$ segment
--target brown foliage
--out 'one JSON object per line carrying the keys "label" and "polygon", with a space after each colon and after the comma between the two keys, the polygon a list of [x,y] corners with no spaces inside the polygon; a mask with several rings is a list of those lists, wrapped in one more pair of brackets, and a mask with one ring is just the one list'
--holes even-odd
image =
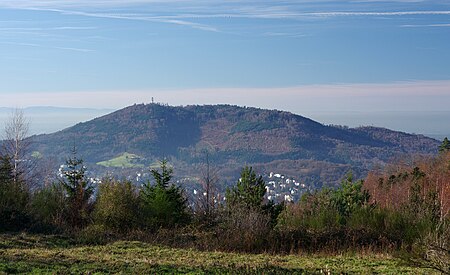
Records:
{"label": "brown foliage", "polygon": [[[439,215],[441,220],[445,219],[449,217],[450,203],[450,152],[443,153],[436,157],[423,157],[408,162],[404,161],[389,165],[383,170],[375,170],[370,172],[367,177],[364,186],[369,192],[373,203],[377,203],[380,207],[395,210],[399,210],[414,198],[413,190],[416,183],[420,186],[420,198],[424,201],[430,201],[430,194],[435,194],[434,204],[439,208]],[[424,177],[414,177],[414,168],[418,168]]]}

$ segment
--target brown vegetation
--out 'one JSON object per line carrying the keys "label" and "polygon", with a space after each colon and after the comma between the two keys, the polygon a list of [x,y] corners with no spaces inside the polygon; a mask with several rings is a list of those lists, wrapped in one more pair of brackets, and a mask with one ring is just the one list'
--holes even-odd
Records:
{"label": "brown vegetation", "polygon": [[371,196],[371,201],[383,208],[395,210],[399,210],[410,202],[414,195],[418,197],[421,201],[433,203],[438,209],[441,220],[448,218],[450,209],[450,152],[440,154],[436,157],[421,157],[408,162],[402,161],[389,165],[382,170],[371,171],[366,178],[364,186],[369,192]]}

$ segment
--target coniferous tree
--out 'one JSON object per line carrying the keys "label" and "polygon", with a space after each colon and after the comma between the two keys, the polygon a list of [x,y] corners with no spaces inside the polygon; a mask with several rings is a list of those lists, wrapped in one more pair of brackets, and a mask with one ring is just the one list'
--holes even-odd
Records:
{"label": "coniferous tree", "polygon": [[14,167],[11,158],[7,156],[0,156],[0,230],[14,230],[21,229],[27,225],[28,219],[27,207],[29,200],[29,193],[24,184],[14,177]]}
{"label": "coniferous tree", "polygon": [[226,207],[222,213],[220,218],[221,222],[221,227],[225,231],[221,233],[224,237],[224,242],[230,246],[249,251],[263,247],[267,244],[267,237],[270,233],[271,228],[274,224],[272,217],[273,204],[263,204],[266,191],[265,183],[261,176],[257,176],[251,167],[246,166],[242,169],[240,178],[234,187],[226,189]]}
{"label": "coniferous tree", "polygon": [[10,157],[6,156],[0,156],[0,184],[2,184],[2,185],[10,182],[14,180],[13,173],[13,166],[12,168]]}
{"label": "coniferous tree", "polygon": [[331,198],[331,204],[338,212],[343,219],[348,217],[357,209],[367,205],[370,197],[368,192],[363,189],[363,180],[361,180],[354,182],[352,173],[348,173],[346,178],[341,182],[340,188],[333,192]]}
{"label": "coniferous tree", "polygon": [[227,205],[231,206],[236,204],[246,206],[250,208],[258,209],[262,207],[263,200],[266,192],[266,188],[265,183],[261,176],[258,177],[251,167],[246,166],[242,169],[240,178],[236,185],[230,189],[227,189],[226,195]]}
{"label": "coniferous tree", "polygon": [[91,199],[94,192],[94,187],[86,175],[86,168],[84,165],[84,161],[76,156],[76,151],[74,147],[72,157],[66,161],[66,167],[63,171],[63,178],[59,181],[65,192],[67,205],[66,214],[67,222],[75,228],[81,228],[87,223],[92,206]]}
{"label": "coniferous tree", "polygon": [[448,138],[446,136],[439,147],[439,152],[446,152],[450,151],[450,142]]}
{"label": "coniferous tree", "polygon": [[184,196],[181,188],[171,184],[171,182],[173,175],[173,169],[168,166],[167,160],[162,160],[160,163],[160,171],[152,168],[151,173],[155,181],[154,185],[149,182],[144,184],[141,193],[144,211],[146,216],[146,222],[149,226],[158,228],[161,227],[168,227],[184,223],[188,220],[187,205],[187,201]]}

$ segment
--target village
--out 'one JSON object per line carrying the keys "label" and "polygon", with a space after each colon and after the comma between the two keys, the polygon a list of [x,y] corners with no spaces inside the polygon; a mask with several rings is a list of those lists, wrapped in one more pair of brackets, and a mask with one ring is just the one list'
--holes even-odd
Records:
{"label": "village", "polygon": [[[293,203],[299,201],[302,195],[308,192],[313,192],[315,188],[313,185],[309,185],[291,177],[275,172],[269,172],[271,173],[261,175],[266,184],[266,193],[265,197],[268,201],[272,201],[275,203],[289,202]],[[199,197],[206,195],[198,178],[192,178],[188,177],[175,180],[175,182],[178,186],[182,186],[185,191],[186,197],[193,201],[197,201]],[[132,176],[128,176],[127,179],[138,186],[145,184],[151,179],[150,172],[138,171]],[[102,179],[91,174],[88,178],[92,184],[96,185],[101,183]],[[225,201],[225,190],[219,190],[214,193],[216,193],[217,201]],[[65,164],[60,166],[57,174],[60,179],[64,176],[63,172],[67,167]]]}

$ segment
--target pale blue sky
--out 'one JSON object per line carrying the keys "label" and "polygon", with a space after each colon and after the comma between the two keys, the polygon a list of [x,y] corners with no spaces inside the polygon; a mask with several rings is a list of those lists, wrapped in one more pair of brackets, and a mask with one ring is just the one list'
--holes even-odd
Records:
{"label": "pale blue sky", "polygon": [[[302,110],[376,110],[414,109],[445,110],[450,98],[450,0],[416,0],[379,1],[375,0],[344,1],[298,0],[270,1],[214,0],[58,0],[1,0],[0,5],[0,106],[22,106],[43,105],[118,108],[136,102],[149,102],[151,97],[172,104],[234,103],[283,109],[282,102],[271,103],[273,98],[288,102],[286,109],[302,114]],[[252,101],[241,98],[247,88],[266,90]],[[398,84],[413,86],[410,94],[396,94]],[[341,92],[341,85],[354,87],[351,94]],[[280,88],[291,90],[279,98]],[[200,95],[191,90],[203,90]]]}

